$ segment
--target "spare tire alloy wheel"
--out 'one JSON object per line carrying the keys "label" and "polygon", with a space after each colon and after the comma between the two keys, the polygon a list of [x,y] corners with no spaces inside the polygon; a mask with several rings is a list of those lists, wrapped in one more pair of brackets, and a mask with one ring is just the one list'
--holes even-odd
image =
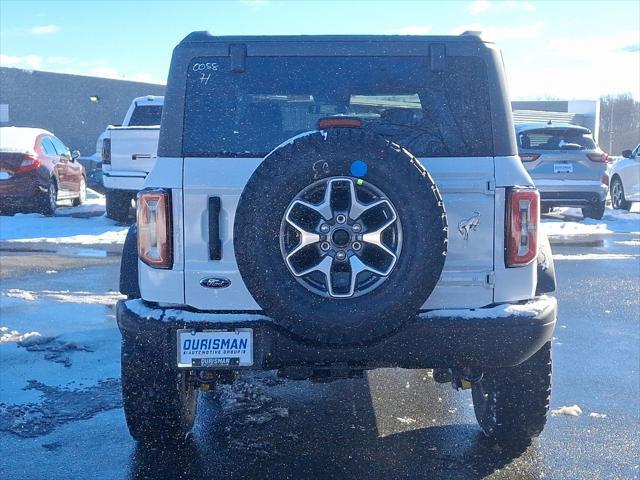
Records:
{"label": "spare tire alloy wheel", "polygon": [[[388,198],[374,185],[362,182],[356,192],[357,178],[345,177],[331,177],[314,182],[299,193],[287,208],[280,231],[280,244],[283,257],[290,271],[301,284],[314,293],[330,298],[350,298],[366,294],[386,280],[396,264],[402,245],[402,231],[396,210]],[[348,197],[348,202],[344,202],[342,208],[332,208],[338,196]],[[310,200],[322,194],[322,202],[315,204]],[[361,197],[369,199],[368,203],[362,203]]]}
{"label": "spare tire alloy wheel", "polygon": [[318,344],[357,345],[390,335],[415,315],[434,289],[443,269],[447,243],[446,215],[440,193],[427,171],[411,153],[397,145],[362,129],[338,128],[314,132],[294,139],[271,152],[252,174],[240,198],[234,223],[234,248],[240,274],[248,290],[267,315],[292,334]]}

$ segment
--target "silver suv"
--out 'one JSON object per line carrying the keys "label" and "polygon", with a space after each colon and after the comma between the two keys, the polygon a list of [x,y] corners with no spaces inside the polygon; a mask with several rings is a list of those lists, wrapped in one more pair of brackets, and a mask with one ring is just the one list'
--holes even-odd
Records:
{"label": "silver suv", "polygon": [[608,156],[597,145],[590,130],[582,126],[548,122],[550,123],[529,123],[516,125],[516,130],[519,154],[540,193],[542,210],[548,212],[554,207],[578,207],[582,209],[583,216],[597,219],[601,219],[604,213],[609,180],[606,171]]}
{"label": "silver suv", "polygon": [[434,379],[472,390],[476,416],[484,433],[495,440],[529,439],[543,431],[551,387],[551,337],[556,321],[556,300],[543,294],[555,290],[552,256],[545,235],[539,231],[539,195],[518,156],[500,51],[474,35],[430,37],[375,36],[219,37],[196,31],[175,48],[165,98],[157,161],[138,197],[138,217],[124,244],[120,290],[130,298],[118,304],[117,319],[122,335],[122,382],[124,410],[131,435],[142,442],[184,437],[194,423],[198,392],[232,380],[239,371],[274,370],[283,378],[325,381],[362,375],[365,370],[385,367],[434,368]]}

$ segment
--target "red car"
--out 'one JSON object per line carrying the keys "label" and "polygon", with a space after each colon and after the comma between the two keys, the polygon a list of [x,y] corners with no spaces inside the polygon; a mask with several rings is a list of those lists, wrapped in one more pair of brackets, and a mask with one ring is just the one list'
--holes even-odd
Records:
{"label": "red car", "polygon": [[67,146],[50,132],[42,129],[23,127],[1,127],[0,132],[0,210],[14,212],[34,211],[49,215],[53,214],[59,200],[71,199],[74,206],[84,203],[86,196],[86,176],[84,168],[76,159],[79,155],[78,151],[71,152]]}

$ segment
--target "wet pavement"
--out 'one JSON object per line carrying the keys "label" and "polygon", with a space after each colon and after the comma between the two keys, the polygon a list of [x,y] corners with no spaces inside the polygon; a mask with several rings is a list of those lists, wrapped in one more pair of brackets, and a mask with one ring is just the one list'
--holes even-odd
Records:
{"label": "wet pavement", "polygon": [[430,371],[386,369],[370,372],[364,378],[323,384],[279,380],[271,373],[245,375],[232,384],[200,396],[196,426],[190,439],[175,447],[137,446],[127,433],[119,395],[119,339],[113,306],[117,298],[118,257],[111,255],[98,256],[39,252],[0,252],[1,277],[0,324],[21,334],[36,330],[41,337],[30,336],[22,346],[12,343],[0,345],[0,477],[4,479],[136,478],[169,479],[277,478],[282,479],[322,478],[565,479],[627,479],[640,477],[640,281],[640,240],[637,235],[617,234],[600,240],[568,239],[553,244],[558,279],[559,323],[555,333],[552,409],[578,404],[583,412],[580,417],[550,416],[544,433],[528,447],[496,447],[483,438],[473,416],[470,393],[433,383]]}

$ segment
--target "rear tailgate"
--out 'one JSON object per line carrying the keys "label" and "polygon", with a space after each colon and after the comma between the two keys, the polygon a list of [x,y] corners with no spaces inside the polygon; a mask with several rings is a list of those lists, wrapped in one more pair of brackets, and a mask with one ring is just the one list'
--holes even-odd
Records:
{"label": "rear tailgate", "polygon": [[156,160],[159,134],[159,126],[140,126],[138,127],[111,127],[107,130],[111,139],[111,171],[143,172],[145,174],[151,170]]}
{"label": "rear tailgate", "polygon": [[[183,193],[185,296],[186,304],[201,310],[252,310],[260,308],[247,290],[238,270],[234,252],[233,229],[236,209],[243,190],[249,178],[263,159],[211,158],[193,158],[185,158]],[[432,175],[443,196],[449,224],[448,249],[444,270],[436,288],[423,308],[471,308],[485,306],[493,302],[495,197],[494,159],[490,157],[460,157],[456,158],[428,158],[421,159]],[[221,258],[212,260],[209,248],[211,242],[209,200],[212,196],[220,199],[219,211],[216,215],[216,234],[221,244]],[[204,288],[202,280],[209,277],[230,279],[230,285],[223,289]]]}

